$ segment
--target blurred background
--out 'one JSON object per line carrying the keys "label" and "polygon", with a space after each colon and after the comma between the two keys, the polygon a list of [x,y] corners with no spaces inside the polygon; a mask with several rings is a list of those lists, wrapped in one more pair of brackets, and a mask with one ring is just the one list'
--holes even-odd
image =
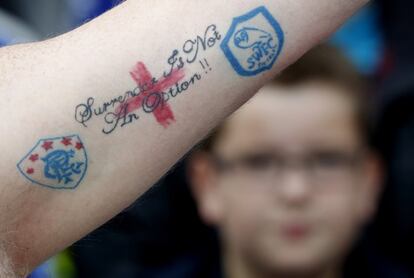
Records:
{"label": "blurred background", "polygon": [[[367,228],[359,244],[360,248],[369,248],[400,267],[407,273],[414,273],[414,202],[414,60],[414,19],[413,15],[414,2],[406,0],[375,0],[346,23],[328,42],[339,48],[354,64],[362,75],[371,82],[370,93],[375,101],[375,117],[376,127],[375,140],[383,155],[387,174],[385,191],[380,203],[380,208],[373,223]],[[139,277],[213,277],[220,267],[219,248],[216,231],[202,223],[197,213],[196,207],[187,184],[185,159],[134,204],[115,218],[40,267],[31,274],[31,278]],[[0,46],[46,39],[75,28],[115,6],[119,0],[0,0]]]}

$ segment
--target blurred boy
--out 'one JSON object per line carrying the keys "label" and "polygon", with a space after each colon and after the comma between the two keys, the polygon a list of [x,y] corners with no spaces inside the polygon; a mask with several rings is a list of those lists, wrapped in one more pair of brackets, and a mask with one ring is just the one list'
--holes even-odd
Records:
{"label": "blurred boy", "polygon": [[342,277],[345,258],[362,228],[373,215],[381,187],[381,175],[379,158],[369,143],[369,121],[363,95],[364,86],[359,76],[348,62],[332,48],[325,46],[315,49],[289,68],[277,79],[265,87],[211,136],[201,150],[195,153],[190,163],[190,179],[202,219],[218,228],[223,252],[223,270],[226,278],[299,277]]}

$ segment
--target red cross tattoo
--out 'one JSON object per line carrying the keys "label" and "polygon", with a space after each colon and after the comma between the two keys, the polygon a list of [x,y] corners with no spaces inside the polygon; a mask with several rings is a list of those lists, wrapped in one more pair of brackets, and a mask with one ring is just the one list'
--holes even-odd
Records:
{"label": "red cross tattoo", "polygon": [[171,87],[184,78],[185,75],[183,69],[174,69],[170,75],[155,82],[153,77],[146,67],[144,63],[138,62],[130,73],[131,76],[139,87],[149,87],[141,91],[139,95],[129,99],[118,108],[117,111],[121,117],[142,107],[145,100],[148,101],[149,97],[154,94],[160,94],[161,103],[153,110],[153,114],[158,123],[160,123],[165,128],[169,126],[175,119],[173,112],[169,104],[163,101],[163,96],[161,95],[163,91]]}

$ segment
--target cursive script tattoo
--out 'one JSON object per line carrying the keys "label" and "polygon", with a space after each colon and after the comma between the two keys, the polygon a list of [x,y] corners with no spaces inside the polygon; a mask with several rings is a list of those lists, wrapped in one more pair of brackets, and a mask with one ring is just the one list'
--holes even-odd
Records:
{"label": "cursive script tattoo", "polygon": [[204,52],[209,49],[214,47],[217,43],[222,37],[218,30],[216,24],[211,24],[213,25],[209,25],[202,36],[197,36],[196,38],[187,40],[180,49],[174,49],[171,55],[168,59],[167,62],[169,66],[169,70],[164,72],[164,76],[168,76],[172,73],[174,69],[179,69],[183,68],[187,64],[191,64],[195,62],[199,57],[201,52]]}
{"label": "cursive script tattoo", "polygon": [[105,114],[110,110],[115,108],[117,104],[121,104],[125,102],[129,98],[137,96],[140,93],[136,91],[140,88],[136,87],[133,91],[128,91],[123,95],[103,103],[99,106],[95,106],[95,100],[93,97],[89,97],[85,103],[82,103],[76,106],[75,111],[75,120],[79,123],[86,127],[87,127],[86,123],[91,120],[93,116],[99,116]]}
{"label": "cursive script tattoo", "polygon": [[[217,46],[222,37],[215,24],[211,24],[205,30],[202,35],[198,35],[193,39],[189,39],[185,41],[180,49],[173,50],[171,55],[167,58],[167,70],[163,71],[161,78],[154,77],[149,71],[143,62],[138,62],[130,72],[132,78],[136,84],[135,88],[111,99],[98,103],[94,97],[87,98],[85,102],[76,105],[75,110],[75,121],[85,127],[95,118],[102,118],[104,125],[101,132],[105,134],[110,134],[114,132],[118,129],[129,125],[141,119],[140,112],[154,115],[156,121],[165,128],[175,122],[175,116],[170,106],[169,101],[187,91],[198,82],[203,79],[203,74],[209,74],[213,69],[206,57],[202,56],[207,50]],[[194,64],[197,60],[202,71],[193,73],[186,77],[185,71],[186,65]]]}

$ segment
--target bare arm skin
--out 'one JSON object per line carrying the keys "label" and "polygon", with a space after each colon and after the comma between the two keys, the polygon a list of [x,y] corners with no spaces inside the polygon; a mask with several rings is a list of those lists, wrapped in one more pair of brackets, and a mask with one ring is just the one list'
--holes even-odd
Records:
{"label": "bare arm skin", "polygon": [[67,34],[42,42],[4,48],[0,50],[0,230],[1,262],[9,261],[13,270],[22,275],[50,256],[77,240],[115,215],[131,203],[151,186],[184,154],[222,120],[250,98],[267,81],[332,32],[367,1],[363,0],[310,0],[227,1],[129,0],[102,16]]}

